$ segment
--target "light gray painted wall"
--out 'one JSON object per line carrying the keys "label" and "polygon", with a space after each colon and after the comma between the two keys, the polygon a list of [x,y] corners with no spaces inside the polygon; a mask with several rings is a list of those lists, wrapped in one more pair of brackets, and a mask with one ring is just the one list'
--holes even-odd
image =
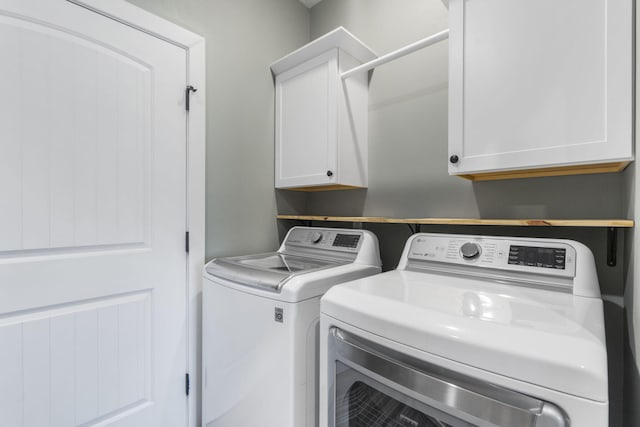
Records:
{"label": "light gray painted wall", "polygon": [[[447,174],[448,42],[444,41],[376,69],[370,82],[369,121],[369,189],[363,190],[310,193],[307,197],[305,213],[323,215],[344,215],[420,217],[543,218],[624,218],[624,174],[605,174],[511,180],[473,183]],[[404,46],[448,27],[447,10],[440,0],[325,0],[311,9],[311,38],[315,38],[339,26],[344,26],[380,55]],[[568,229],[552,230],[540,228],[535,230],[513,229],[513,233],[575,238],[589,244],[594,252],[601,254],[607,238],[601,231]],[[604,292],[619,295],[624,291],[620,268],[602,268],[600,280]],[[478,229],[479,233],[504,234],[505,228],[490,227]]]}
{"label": "light gray painted wall", "polygon": [[[625,264],[624,279],[625,286],[624,299],[625,318],[624,355],[623,363],[624,369],[624,393],[623,418],[625,427],[634,427],[640,425],[640,407],[637,403],[640,398],[640,375],[638,366],[640,361],[637,356],[637,332],[634,322],[638,317],[635,307],[637,306],[637,293],[635,280],[636,260],[636,250],[640,237],[633,229],[626,232],[624,255],[626,260]],[[636,190],[639,178],[636,172],[636,165],[632,164],[625,172],[625,192],[627,196],[625,203],[625,209],[628,218],[634,218],[638,224],[640,210],[637,206]],[[636,124],[640,123],[637,116],[636,111]]]}
{"label": "light gray painted wall", "polygon": [[[633,427],[640,425],[640,406],[638,402],[640,398],[640,339],[638,335],[638,323],[640,319],[640,313],[636,307],[640,305],[638,301],[640,294],[635,278],[637,276],[636,269],[638,258],[638,248],[640,244],[640,235],[634,230],[629,231],[626,239],[625,256],[628,260],[625,272],[625,281],[626,285],[624,299],[626,317],[627,335],[625,343],[624,365],[625,369],[624,384],[624,426]],[[637,172],[637,167],[634,163],[625,173],[625,210],[627,217],[635,219],[636,224],[640,223],[640,200],[637,196],[637,190],[640,186],[640,176]],[[640,34],[637,30],[640,20],[640,10],[636,9],[636,59],[640,53]],[[636,65],[636,100],[640,95],[640,72]],[[640,112],[636,103],[636,134],[640,123]],[[638,152],[636,142],[636,157]]]}
{"label": "light gray painted wall", "polygon": [[[572,176],[473,183],[447,175],[447,99],[448,43],[444,42],[378,68],[373,74],[370,86],[369,122],[369,186],[368,190],[316,193],[308,194],[304,213],[322,215],[422,217],[544,218],[627,218],[628,176],[635,173]],[[311,9],[311,38],[315,38],[339,26],[344,26],[380,55],[447,28],[447,12],[440,0],[325,0]],[[561,228],[455,227],[423,227],[423,231],[569,238],[581,241],[589,246],[595,254],[602,293],[612,294],[614,303],[605,303],[609,358],[611,426],[622,425],[622,398],[624,318],[621,305],[626,273],[625,256],[620,256],[616,268],[606,266],[606,230]],[[403,244],[411,231],[405,226],[376,225],[368,227],[380,237],[383,261],[386,269],[395,267]],[[624,254],[625,239],[630,233],[619,232],[618,254]]]}
{"label": "light gray painted wall", "polygon": [[[274,218],[276,214],[276,199],[273,188],[274,174],[274,112],[273,83],[269,67],[272,62],[309,41],[309,10],[296,0],[128,0],[132,3],[205,37],[207,61],[207,166],[206,185],[207,198],[206,227],[206,257],[253,253],[274,250],[278,243],[277,227]],[[296,194],[286,194],[278,198],[284,205],[297,206],[304,202],[303,196]]]}
{"label": "light gray painted wall", "polygon": [[[612,218],[625,217],[634,204],[627,201],[636,179],[634,171],[617,174],[514,180],[474,184],[447,174],[447,41],[379,68],[373,74],[370,90],[369,161],[370,184],[367,190],[303,194],[293,191],[273,191],[273,84],[268,67],[271,62],[338,26],[344,26],[381,55],[447,27],[447,14],[440,0],[325,0],[308,11],[296,0],[128,0],[133,3],[206,37],[207,43],[207,257],[272,250],[278,242],[274,213],[322,214],[413,217],[463,217]],[[422,231],[560,237],[581,240],[595,252],[602,292],[620,296],[628,276],[624,258],[612,269],[605,262],[606,233],[602,230],[489,227],[424,227]],[[380,237],[384,267],[394,268],[403,245],[410,232],[409,227],[392,225],[367,225]],[[621,342],[609,343],[613,426],[620,425],[622,374],[620,363],[622,357]],[[640,390],[636,365],[630,357],[625,357],[626,376],[636,375],[624,383],[628,391]],[[613,335],[621,331],[619,310],[607,303],[608,334]],[[631,233],[620,233],[619,252],[630,258]],[[293,223],[281,221],[278,225],[282,234]]]}
{"label": "light gray painted wall", "polygon": [[[278,246],[278,227],[274,218],[276,211],[276,196],[273,189],[274,173],[274,112],[273,83],[269,67],[270,63],[309,41],[309,11],[296,0],[127,0],[134,4],[205,37],[206,41],[207,93],[206,170],[206,258],[271,251]],[[300,210],[305,198],[297,194],[284,194],[277,197],[279,205]],[[200,422],[201,399],[199,367],[194,367],[193,378],[197,411],[196,424]],[[199,341],[192,350],[199,356],[202,349]]]}
{"label": "light gray painted wall", "polygon": [[[447,174],[447,123],[448,45],[446,41],[376,69],[370,84],[369,131],[369,162],[370,184],[365,196],[355,196],[360,205],[348,201],[354,197],[347,192],[320,193],[311,195],[308,208],[339,214],[345,211],[375,215],[491,217],[515,218],[520,217],[589,218],[618,217],[622,214],[622,174],[611,174],[529,179],[474,183]],[[315,38],[340,25],[351,31],[380,55],[447,28],[447,12],[440,0],[405,0],[398,2],[383,0],[325,0],[311,10],[311,36]]]}

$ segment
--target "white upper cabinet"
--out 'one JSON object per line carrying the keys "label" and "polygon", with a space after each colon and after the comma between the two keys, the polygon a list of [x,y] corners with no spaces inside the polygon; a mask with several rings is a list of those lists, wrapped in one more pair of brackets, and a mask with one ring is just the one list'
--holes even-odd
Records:
{"label": "white upper cabinet", "polygon": [[633,56],[633,0],[450,0],[449,173],[473,179],[490,179],[620,171],[633,159],[632,132],[633,90],[632,84]]}
{"label": "white upper cabinet", "polygon": [[310,191],[367,187],[368,180],[368,161],[367,138],[368,114],[368,72],[364,71],[343,80],[340,74],[376,57],[373,52],[343,28],[339,28],[290,54],[271,65],[275,80],[276,109],[275,114],[275,187]]}

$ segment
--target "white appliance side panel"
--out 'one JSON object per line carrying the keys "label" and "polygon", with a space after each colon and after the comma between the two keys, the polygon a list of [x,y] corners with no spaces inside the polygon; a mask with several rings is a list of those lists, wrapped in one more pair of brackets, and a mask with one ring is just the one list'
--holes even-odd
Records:
{"label": "white appliance side panel", "polygon": [[[336,142],[337,132],[336,128],[337,64],[337,49],[332,50],[304,63],[276,77],[276,187],[315,185],[333,182],[336,178]],[[333,177],[327,177],[327,170],[333,171]]]}
{"label": "white appliance side panel", "polygon": [[[290,403],[293,399],[292,375],[293,359],[293,333],[289,310],[292,305],[230,289],[205,279],[203,293],[203,360],[205,366],[203,384],[203,424],[208,427],[266,426],[293,426],[293,409]],[[275,320],[275,308],[283,309],[284,322],[280,323]]]}
{"label": "white appliance side panel", "polygon": [[452,50],[451,67],[450,155],[457,154],[462,161],[449,167],[450,173],[499,170],[632,159],[631,126],[632,100],[632,48],[631,44],[632,4],[627,0],[614,2],[603,0],[585,2],[578,0],[559,2],[546,0],[524,3],[505,0],[472,1],[456,0],[451,2]]}
{"label": "white appliance side panel", "polygon": [[294,352],[293,361],[294,371],[292,381],[294,401],[290,404],[293,409],[294,423],[291,427],[317,427],[318,409],[318,395],[317,391],[319,339],[320,296],[291,305],[290,310],[293,315],[288,319],[294,332],[293,339]]}

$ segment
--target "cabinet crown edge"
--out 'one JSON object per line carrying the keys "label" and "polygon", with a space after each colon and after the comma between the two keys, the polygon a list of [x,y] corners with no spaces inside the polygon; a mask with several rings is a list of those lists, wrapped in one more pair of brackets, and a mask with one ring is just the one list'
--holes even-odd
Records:
{"label": "cabinet crown edge", "polygon": [[281,58],[270,65],[271,72],[275,76],[284,72],[292,68],[333,48],[338,48],[349,54],[362,63],[370,61],[377,58],[377,55],[366,45],[346,29],[341,26],[331,31]]}

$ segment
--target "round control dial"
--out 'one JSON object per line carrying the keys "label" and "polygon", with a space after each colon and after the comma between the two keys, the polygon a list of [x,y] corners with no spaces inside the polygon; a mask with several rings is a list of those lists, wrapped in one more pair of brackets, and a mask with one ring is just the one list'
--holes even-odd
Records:
{"label": "round control dial", "polygon": [[468,242],[461,245],[460,252],[463,258],[470,260],[479,257],[481,252],[481,248],[477,243]]}
{"label": "round control dial", "polygon": [[316,244],[322,241],[323,236],[321,232],[317,232],[317,231],[312,233],[311,238],[312,243]]}

